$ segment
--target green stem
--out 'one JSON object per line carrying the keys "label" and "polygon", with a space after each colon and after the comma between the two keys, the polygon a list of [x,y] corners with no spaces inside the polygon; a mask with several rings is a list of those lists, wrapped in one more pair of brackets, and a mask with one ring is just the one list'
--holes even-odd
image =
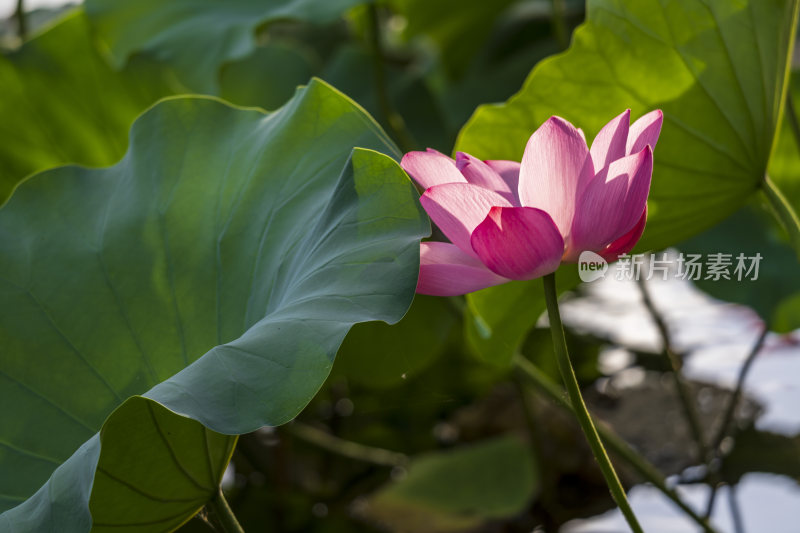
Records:
{"label": "green stem", "polygon": [[298,421],[294,421],[285,427],[292,435],[338,455],[352,459],[390,467],[407,465],[409,461],[408,457],[401,453],[365,445],[339,438],[329,433]]}
{"label": "green stem", "polygon": [[709,461],[709,476],[712,481],[710,493],[706,508],[705,516],[710,517],[713,511],[716,494],[720,484],[718,477],[719,461],[715,464],[714,459],[719,459],[721,454],[721,446],[724,439],[731,431],[737,407],[742,394],[745,381],[748,373],[756,357],[762,348],[769,330],[765,323],[762,331],[748,355],[739,371],[736,385],[728,403],[717,433],[712,442],[711,452],[712,456]]}
{"label": "green stem", "polygon": [[564,0],[551,0],[552,14],[552,25],[556,40],[562,50],[568,49],[569,44],[566,20],[566,9]]}
{"label": "green stem", "polygon": [[800,260],[800,219],[794,209],[774,183],[767,175],[762,182],[762,189],[776,216],[789,234],[790,241]]}
{"label": "green stem", "polygon": [[411,135],[408,131],[401,115],[393,109],[389,94],[385,71],[383,47],[381,37],[380,21],[376,2],[368,3],[369,36],[374,62],[375,89],[380,111],[392,135],[398,143],[398,145],[403,152],[413,151],[415,144]]}
{"label": "green stem", "polygon": [[[669,487],[660,471],[634,450],[622,439],[606,426],[601,424],[597,424],[597,430],[608,447],[614,454],[624,461],[638,474],[645,480],[650,483],[672,501],[699,525],[705,533],[717,533],[706,520],[682,500],[675,490]],[[516,355],[514,359],[515,366],[526,375],[538,390],[559,406],[568,410],[572,410],[572,405],[562,390],[555,384],[532,363],[520,355]]]}
{"label": "green stem", "polygon": [[15,18],[17,19],[18,33],[20,40],[24,40],[27,34],[27,21],[25,12],[24,7],[24,0],[17,0],[15,14]]}
{"label": "green stem", "polygon": [[219,487],[214,497],[207,503],[207,507],[212,511],[224,533],[244,533],[243,529],[236,518],[225,498],[221,487]]}
{"label": "green stem", "polygon": [[608,456],[580,392],[580,388],[568,354],[563,327],[560,316],[555,280],[555,273],[550,273],[543,278],[545,297],[554,347],[559,368],[573,407],[575,414],[604,477],[613,498],[616,502],[633,532],[638,533],[644,533],[628,501],[624,490]]}

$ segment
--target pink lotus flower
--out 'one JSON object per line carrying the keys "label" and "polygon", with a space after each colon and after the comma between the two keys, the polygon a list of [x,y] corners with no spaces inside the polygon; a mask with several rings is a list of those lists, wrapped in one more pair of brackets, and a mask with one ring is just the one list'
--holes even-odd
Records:
{"label": "pink lotus flower", "polygon": [[647,114],[630,126],[630,110],[626,110],[603,127],[589,149],[582,131],[560,117],[552,117],[533,133],[528,142],[521,163],[499,160],[482,161],[460,151],[454,160],[434,150],[407,153],[400,164],[418,184],[426,189],[420,200],[431,219],[452,242],[421,242],[421,264],[417,293],[444,296],[459,295],[514,280],[529,280],[554,272],[562,262],[576,262],[581,251],[592,251],[611,261],[630,251],[642,235],[646,221],[646,204],[653,168],[652,151],[659,136],[663,117],[660,109]]}

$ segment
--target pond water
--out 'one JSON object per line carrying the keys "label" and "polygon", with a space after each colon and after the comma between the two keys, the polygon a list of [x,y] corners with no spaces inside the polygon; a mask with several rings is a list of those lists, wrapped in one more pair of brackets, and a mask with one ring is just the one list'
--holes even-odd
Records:
{"label": "pond water", "polygon": [[[691,282],[671,278],[646,281],[651,298],[667,324],[674,350],[686,354],[684,371],[686,378],[730,389],[735,385],[741,366],[761,333],[762,322],[752,310],[743,306],[718,301],[695,288]],[[799,532],[800,528],[797,512],[800,507],[800,486],[794,478],[778,474],[784,472],[796,476],[800,465],[800,454],[792,453],[782,462],[768,458],[776,449],[765,447],[754,452],[766,457],[739,466],[737,471],[745,471],[754,465],[765,464],[772,473],[744,472],[732,489],[726,486],[719,490],[712,518],[714,526],[721,532]],[[756,357],[745,382],[744,395],[760,407],[750,435],[764,435],[796,452],[800,435],[800,336],[796,332],[786,335],[768,334],[763,347]],[[619,279],[618,271],[612,267],[603,279],[584,285],[582,295],[563,302],[562,311],[565,323],[576,329],[595,335],[632,350],[658,353],[661,348],[660,336],[643,302],[636,282]],[[658,491],[649,485],[639,485],[630,490],[631,503],[647,533],[673,533],[699,529]],[[629,531],[620,512],[613,510],[592,518],[571,521],[561,529],[562,533],[605,533]],[[688,503],[703,512],[710,490],[708,484],[679,484],[678,489]],[[612,349],[603,354],[600,365],[607,371],[619,371],[634,359],[625,349]],[[640,383],[641,369],[621,370],[617,385],[635,387]],[[687,471],[684,476],[674,476],[669,480],[675,485],[683,478],[698,477]],[[740,517],[737,528],[736,512]]]}

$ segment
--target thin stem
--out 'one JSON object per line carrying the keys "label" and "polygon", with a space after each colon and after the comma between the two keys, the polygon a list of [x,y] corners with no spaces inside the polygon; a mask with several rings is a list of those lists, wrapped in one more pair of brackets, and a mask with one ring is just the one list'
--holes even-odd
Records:
{"label": "thin stem", "polygon": [[207,503],[207,507],[211,510],[216,518],[219,525],[224,533],[245,533],[232,511],[225,498],[221,487],[219,487],[214,497]]}
{"label": "thin stem", "polygon": [[715,464],[721,453],[720,447],[723,441],[730,431],[734,418],[735,412],[742,394],[744,384],[748,373],[757,355],[762,348],[769,330],[765,323],[761,333],[752,348],[739,371],[736,385],[728,403],[720,425],[712,442],[711,453],[713,454],[709,461],[710,474],[716,482],[711,484],[711,492],[707,501],[705,516],[710,517],[713,511],[717,491],[720,485],[716,477],[716,473],[719,468],[719,464]]}
{"label": "thin stem", "polygon": [[15,14],[15,18],[17,19],[18,35],[20,40],[24,40],[27,35],[27,21],[25,12],[24,7],[24,0],[17,0]]}
{"label": "thin stem", "polygon": [[573,407],[575,414],[604,477],[613,498],[619,507],[632,530],[636,533],[644,533],[628,501],[624,490],[601,441],[595,426],[583,400],[578,382],[569,358],[563,327],[560,316],[555,280],[555,273],[550,273],[543,278],[545,297],[554,347],[559,368]]}
{"label": "thin stem", "polygon": [[642,296],[643,302],[658,329],[662,342],[662,353],[670,365],[674,382],[683,410],[697,449],[698,461],[703,463],[709,459],[709,450],[707,446],[699,415],[691,391],[682,373],[682,362],[672,347],[670,334],[664,318],[655,306],[651,298],[644,279],[640,278],[637,283]]}
{"label": "thin stem", "polygon": [[735,485],[730,485],[729,488],[728,501],[734,527],[734,533],[745,533],[744,523],[736,495]]}
{"label": "thin stem", "polygon": [[798,151],[800,151],[800,122],[798,119],[795,109],[790,89],[788,89],[785,100],[786,104],[785,114],[789,121],[789,124],[793,134],[795,141],[798,146]]}
{"label": "thin stem", "polygon": [[374,62],[375,89],[380,111],[392,135],[404,153],[414,149],[415,144],[410,133],[407,129],[401,115],[393,108],[389,94],[385,70],[385,56],[381,36],[380,20],[375,1],[367,5],[369,24],[369,36]]}
{"label": "thin stem", "polygon": [[764,344],[769,329],[765,324],[762,331],[757,339],[739,371],[736,385],[728,403],[722,422],[712,443],[712,449],[717,453],[722,442],[729,433],[734,417],[735,411],[742,394],[744,384],[748,373],[754,361]]}
{"label": "thin stem", "polygon": [[554,33],[557,41],[562,50],[567,48],[569,44],[567,32],[566,17],[566,9],[564,0],[551,0],[552,13],[552,17],[551,19]]}
{"label": "thin stem", "polygon": [[790,242],[800,260],[800,219],[794,209],[782,193],[766,174],[762,182],[762,189],[774,213],[786,230],[789,236]]}
{"label": "thin stem", "polygon": [[339,438],[329,433],[298,421],[295,421],[285,427],[294,436],[338,455],[352,459],[390,467],[407,465],[410,459],[404,454],[384,449],[365,445]]}
{"label": "thin stem", "polygon": [[[682,500],[675,490],[669,487],[660,471],[634,450],[622,439],[609,428],[601,423],[597,423],[596,427],[604,442],[613,453],[628,464],[631,468],[645,480],[653,485],[682,510],[707,533],[717,533],[706,520]],[[572,405],[563,390],[555,384],[533,364],[517,353],[513,361],[515,365],[536,387],[539,391],[561,407],[567,410],[572,410]]]}

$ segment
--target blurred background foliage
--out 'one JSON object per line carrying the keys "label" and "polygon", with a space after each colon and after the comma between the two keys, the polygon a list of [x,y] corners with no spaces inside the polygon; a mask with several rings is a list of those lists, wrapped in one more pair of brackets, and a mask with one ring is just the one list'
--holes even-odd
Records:
{"label": "blurred background foliage", "polygon": [[[534,108],[524,119],[536,122],[557,109],[578,123],[605,93],[593,96],[566,90],[547,76],[577,54],[557,56],[531,75],[540,61],[566,49],[573,31],[586,17],[584,2],[572,0],[503,0],[465,4],[455,0],[332,1],[207,3],[194,0],[124,2],[89,0],[81,7],[37,10],[27,13],[25,42],[20,42],[16,18],[5,21],[2,31],[0,122],[0,202],[6,200],[17,183],[34,172],[66,163],[106,167],[126,152],[128,129],[135,118],[163,96],[192,93],[214,95],[241,106],[276,110],[315,75],[351,97],[375,117],[403,151],[432,147],[451,154],[456,145],[484,157],[512,157],[502,145],[520,141],[495,123],[488,138],[468,138],[485,121],[509,112],[502,106],[477,106],[508,100],[524,86],[532,88],[509,104]],[[224,483],[233,508],[246,530],[278,532],[439,531],[554,531],[568,520],[609,510],[613,504],[577,426],[550,398],[532,391],[508,363],[518,351],[558,383],[548,331],[535,326],[544,309],[539,283],[514,283],[460,299],[417,297],[405,318],[395,327],[376,322],[356,326],[345,339],[326,384],[295,422],[242,436]],[[762,253],[765,259],[758,283],[700,283],[700,288],[717,298],[750,306],[776,331],[789,332],[800,327],[800,279],[796,257],[762,199],[748,195],[765,168],[795,206],[800,205],[800,161],[796,119],[789,113],[780,122],[778,141],[770,159],[769,142],[753,127],[753,153],[744,152],[744,180],[733,186],[737,200],[706,214],[701,202],[685,212],[695,219],[661,227],[655,246],[671,244],[688,253]],[[798,437],[768,433],[754,428],[756,407],[739,421],[734,447],[724,456],[720,479],[734,484],[745,472],[772,472],[798,479]],[[603,371],[598,363],[601,352],[622,343],[571,327],[567,337],[580,380],[590,392],[590,404],[611,421],[619,398],[601,386],[620,369]],[[636,447],[668,476],[695,464],[689,430],[676,430],[665,437],[676,454],[666,459],[657,452],[665,444],[643,420],[622,418],[611,424],[630,441],[642,424]],[[654,350],[631,349],[635,358],[627,367],[645,368],[658,391],[641,401],[664,419],[680,419],[676,392],[660,378],[671,371]],[[563,291],[581,294],[575,271],[564,269],[559,278]],[[614,105],[586,119],[589,134],[619,110]],[[202,515],[183,526],[184,531],[208,531]],[[642,480],[635,472],[623,467],[620,473],[628,486]],[[726,392],[697,383],[695,392],[711,390],[722,406]],[[789,97],[800,106],[800,81],[794,76]],[[669,160],[677,163],[682,139],[670,143]],[[696,104],[671,108],[678,116],[697,112]],[[585,73],[578,63],[565,69],[580,79]],[[709,414],[709,424],[719,423],[721,408]],[[522,121],[517,128],[529,133],[534,126]],[[710,192],[699,189],[697,196],[708,200]],[[697,177],[683,172],[686,184]]]}

